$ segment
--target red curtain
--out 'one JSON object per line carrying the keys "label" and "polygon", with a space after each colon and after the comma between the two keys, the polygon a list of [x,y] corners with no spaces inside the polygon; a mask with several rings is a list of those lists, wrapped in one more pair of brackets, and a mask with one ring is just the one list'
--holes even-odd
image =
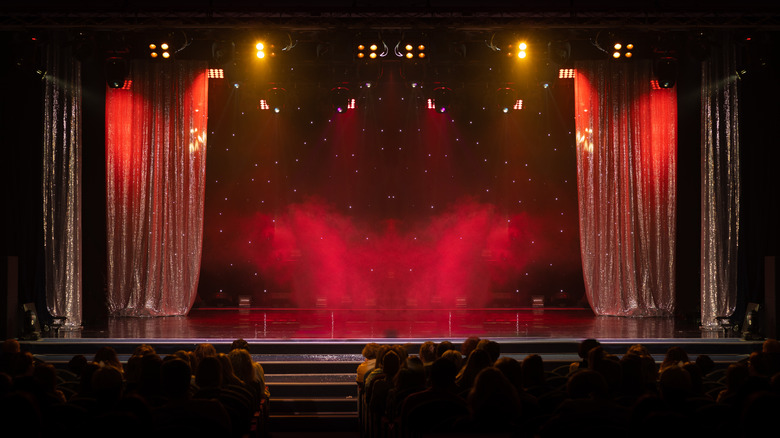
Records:
{"label": "red curtain", "polygon": [[652,79],[652,65],[648,62],[621,63],[602,61],[578,62],[575,82],[578,188],[581,251],[587,298],[597,315],[631,316],[670,316],[675,306],[674,279],[675,251],[677,114],[675,89],[659,89]]}
{"label": "red curtain", "polygon": [[208,82],[205,62],[155,63],[137,60],[132,65],[125,89],[108,89],[106,97],[107,230],[108,261],[108,306],[111,314],[117,316],[162,316],[187,314],[196,296],[201,256],[205,179]]}

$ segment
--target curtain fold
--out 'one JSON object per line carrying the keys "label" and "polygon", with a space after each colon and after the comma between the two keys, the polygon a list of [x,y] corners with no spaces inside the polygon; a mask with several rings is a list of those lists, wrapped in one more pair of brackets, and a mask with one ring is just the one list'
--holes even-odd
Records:
{"label": "curtain fold", "polygon": [[46,281],[46,300],[48,311],[52,316],[65,318],[63,329],[78,329],[82,322],[82,262],[81,249],[82,241],[81,218],[81,126],[82,94],[80,62],[73,57],[69,50],[55,45],[46,47],[44,87],[43,166],[42,188],[43,192],[43,215]]}
{"label": "curtain fold", "polygon": [[205,62],[183,62],[157,63],[137,61],[132,64],[124,89],[108,89],[106,97],[107,244],[108,250],[108,305],[110,314],[117,316],[170,316],[187,314],[196,297],[201,259],[205,184],[207,107],[208,87]]}
{"label": "curtain fold", "polygon": [[673,314],[675,303],[676,173],[677,123],[676,94],[675,89],[660,89],[652,80],[652,67],[649,61],[622,63],[602,61],[587,61],[576,64],[575,103],[579,212],[581,251],[586,294],[593,311],[599,315],[624,316],[667,316]]}
{"label": "curtain fold", "polygon": [[737,294],[737,259],[740,203],[739,118],[735,47],[727,34],[721,34],[713,46],[709,58],[702,65],[701,148],[702,181],[701,186],[701,314],[702,328],[720,328],[717,318],[731,316],[735,310]]}

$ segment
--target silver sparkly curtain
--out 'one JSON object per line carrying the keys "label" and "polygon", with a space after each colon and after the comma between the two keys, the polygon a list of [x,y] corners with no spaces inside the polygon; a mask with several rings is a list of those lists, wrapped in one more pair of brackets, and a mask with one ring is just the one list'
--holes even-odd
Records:
{"label": "silver sparkly curtain", "polygon": [[737,291],[737,258],[739,223],[740,180],[738,102],[735,48],[728,36],[720,36],[702,70],[701,145],[702,160],[701,209],[701,325],[706,328],[719,328],[717,317],[729,317],[735,311]]}
{"label": "silver sparkly curtain", "polygon": [[107,221],[108,273],[108,311],[115,316],[166,316],[187,314],[196,296],[201,257],[206,155],[207,87],[206,64],[198,62],[155,63],[135,61],[124,89],[108,89],[106,99]]}
{"label": "silver sparkly curtain", "polygon": [[676,201],[676,133],[677,129],[676,90],[653,88],[650,63],[637,61],[629,63],[591,61],[576,64],[575,88],[578,188],[581,253],[587,297],[594,312],[599,315],[626,316],[667,316],[673,312],[675,304],[674,284]]}
{"label": "silver sparkly curtain", "polygon": [[81,326],[82,319],[81,198],[81,117],[82,95],[80,64],[67,50],[56,46],[50,46],[46,48],[44,87],[43,168],[42,188],[43,192],[43,215],[46,281],[46,301],[49,313],[56,317],[66,317],[64,328],[76,329]]}

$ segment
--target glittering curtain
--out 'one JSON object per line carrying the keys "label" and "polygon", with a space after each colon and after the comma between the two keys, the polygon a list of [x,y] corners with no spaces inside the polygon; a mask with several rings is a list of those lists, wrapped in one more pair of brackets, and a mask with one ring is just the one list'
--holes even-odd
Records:
{"label": "glittering curtain", "polygon": [[81,194],[81,121],[82,95],[80,64],[67,50],[56,46],[50,46],[46,48],[44,87],[43,165],[43,216],[46,276],[46,302],[49,313],[55,317],[65,317],[64,328],[77,329],[82,323]]}
{"label": "glittering curtain", "polygon": [[106,101],[108,300],[109,312],[116,316],[166,316],[187,314],[196,296],[201,257],[206,157],[207,89],[206,65],[198,62],[156,63],[137,61],[132,64],[125,89],[107,89]]}
{"label": "glittering curtain", "polygon": [[719,328],[717,317],[728,317],[735,311],[737,292],[737,252],[738,246],[740,182],[738,100],[735,49],[728,36],[720,36],[708,60],[703,63],[702,76],[701,138],[702,168],[701,201],[701,319],[703,328]]}
{"label": "glittering curtain", "polygon": [[575,82],[578,189],[581,253],[587,297],[594,312],[599,315],[626,316],[667,316],[673,312],[675,304],[674,286],[676,201],[676,170],[677,126],[676,93],[675,89],[659,89],[651,83],[651,64],[647,62],[624,63],[592,61],[578,63]]}

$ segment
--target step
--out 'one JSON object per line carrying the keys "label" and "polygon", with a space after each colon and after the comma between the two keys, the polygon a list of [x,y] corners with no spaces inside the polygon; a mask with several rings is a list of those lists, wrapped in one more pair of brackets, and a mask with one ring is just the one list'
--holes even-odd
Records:
{"label": "step", "polygon": [[335,431],[354,432],[359,431],[359,423],[357,414],[353,413],[323,412],[316,414],[296,414],[271,415],[268,421],[268,429],[272,432],[317,432],[326,431],[331,432]]}
{"label": "step", "polygon": [[353,382],[349,383],[337,382],[323,382],[319,383],[303,382],[286,382],[270,383],[270,381],[267,385],[271,394],[271,399],[282,398],[296,398],[307,397],[315,395],[322,397],[340,398],[357,397],[357,385]]}
{"label": "step", "polygon": [[294,358],[291,360],[282,360],[278,361],[266,360],[262,357],[253,357],[253,359],[261,363],[266,374],[305,374],[318,373],[349,373],[353,375],[353,379],[360,361],[346,360],[333,360],[323,361],[301,360]]}
{"label": "step", "polygon": [[265,379],[266,383],[291,383],[295,382],[324,383],[349,383],[354,385],[356,382],[355,377],[356,377],[355,373],[292,373],[274,374],[266,372],[265,375]]}

